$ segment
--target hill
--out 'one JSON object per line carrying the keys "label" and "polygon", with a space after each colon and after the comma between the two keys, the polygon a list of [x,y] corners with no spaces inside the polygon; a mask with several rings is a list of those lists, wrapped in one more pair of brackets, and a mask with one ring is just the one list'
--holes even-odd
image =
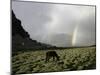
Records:
{"label": "hill", "polygon": [[20,20],[17,18],[16,17],[13,11],[12,12],[12,51],[15,52],[21,50],[34,49],[43,49],[51,47],[55,47],[53,46],[39,42],[36,40],[32,40],[30,37],[29,33],[22,27],[21,20]]}

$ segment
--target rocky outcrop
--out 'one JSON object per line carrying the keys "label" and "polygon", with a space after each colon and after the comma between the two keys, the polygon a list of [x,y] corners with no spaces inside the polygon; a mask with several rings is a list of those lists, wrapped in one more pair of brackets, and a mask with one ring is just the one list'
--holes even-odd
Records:
{"label": "rocky outcrop", "polygon": [[21,24],[21,21],[18,19],[16,17],[13,11],[12,12],[12,48],[13,52],[15,52],[21,50],[26,50],[33,49],[33,50],[47,48],[48,47],[52,47],[49,45],[45,44],[35,41],[37,40],[32,40],[30,37],[30,36],[27,31],[25,31]]}
{"label": "rocky outcrop", "polygon": [[29,38],[29,36],[28,32],[26,32],[23,28],[21,24],[21,21],[18,19],[16,17],[13,11],[12,12],[12,36],[13,36],[17,34],[18,34],[22,37],[25,38]]}

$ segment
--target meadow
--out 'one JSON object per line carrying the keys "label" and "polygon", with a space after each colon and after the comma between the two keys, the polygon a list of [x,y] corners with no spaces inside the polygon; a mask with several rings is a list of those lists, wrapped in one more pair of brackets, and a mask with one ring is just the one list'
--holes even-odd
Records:
{"label": "meadow", "polygon": [[37,50],[38,51],[34,50],[36,51],[32,50],[29,50],[25,52],[26,51],[22,52],[18,52],[16,55],[12,56],[12,74],[20,74],[35,73],[51,72],[66,71],[72,71],[83,70],[87,70],[96,69],[96,47],[86,47],[82,48],[76,48],[64,49],[60,49],[54,50],[60,57],[60,60],[58,61],[54,61],[53,62],[52,57],[49,62],[45,62],[46,54],[46,52],[51,51],[53,50]]}

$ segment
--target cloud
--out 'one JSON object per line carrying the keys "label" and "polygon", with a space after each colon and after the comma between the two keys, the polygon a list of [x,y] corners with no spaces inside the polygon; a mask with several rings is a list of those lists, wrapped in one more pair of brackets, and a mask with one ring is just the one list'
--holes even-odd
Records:
{"label": "cloud", "polygon": [[80,46],[91,45],[95,43],[95,7],[91,6],[84,6],[72,5],[54,4],[43,3],[25,2],[19,2],[13,1],[12,4],[12,8],[14,11],[16,15],[22,22],[22,24],[26,31],[28,31],[32,39],[34,39],[44,43],[47,43],[58,46],[66,46],[64,47],[72,46],[72,42],[75,29],[77,26],[77,33],[75,38],[74,36],[75,42],[75,46]]}
{"label": "cloud", "polygon": [[[83,19],[82,20],[80,23],[80,25],[78,29],[77,41],[77,45],[86,45],[84,46],[91,45],[95,44],[95,39],[96,35],[95,37],[96,32],[94,31],[96,31],[95,28],[96,27],[95,22],[95,13],[91,13],[93,14],[89,14],[89,16]],[[82,44],[80,44],[80,43],[81,43]]]}

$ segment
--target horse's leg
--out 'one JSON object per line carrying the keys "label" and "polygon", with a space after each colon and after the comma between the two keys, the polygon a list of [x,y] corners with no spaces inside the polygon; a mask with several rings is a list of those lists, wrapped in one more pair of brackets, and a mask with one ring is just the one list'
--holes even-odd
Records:
{"label": "horse's leg", "polygon": [[45,62],[48,62],[48,56],[46,56],[46,58]]}
{"label": "horse's leg", "polygon": [[53,55],[53,61],[55,61],[55,57]]}
{"label": "horse's leg", "polygon": [[47,61],[49,62],[50,57],[48,55]]}
{"label": "horse's leg", "polygon": [[57,62],[58,61],[58,57],[55,56],[55,61]]}

